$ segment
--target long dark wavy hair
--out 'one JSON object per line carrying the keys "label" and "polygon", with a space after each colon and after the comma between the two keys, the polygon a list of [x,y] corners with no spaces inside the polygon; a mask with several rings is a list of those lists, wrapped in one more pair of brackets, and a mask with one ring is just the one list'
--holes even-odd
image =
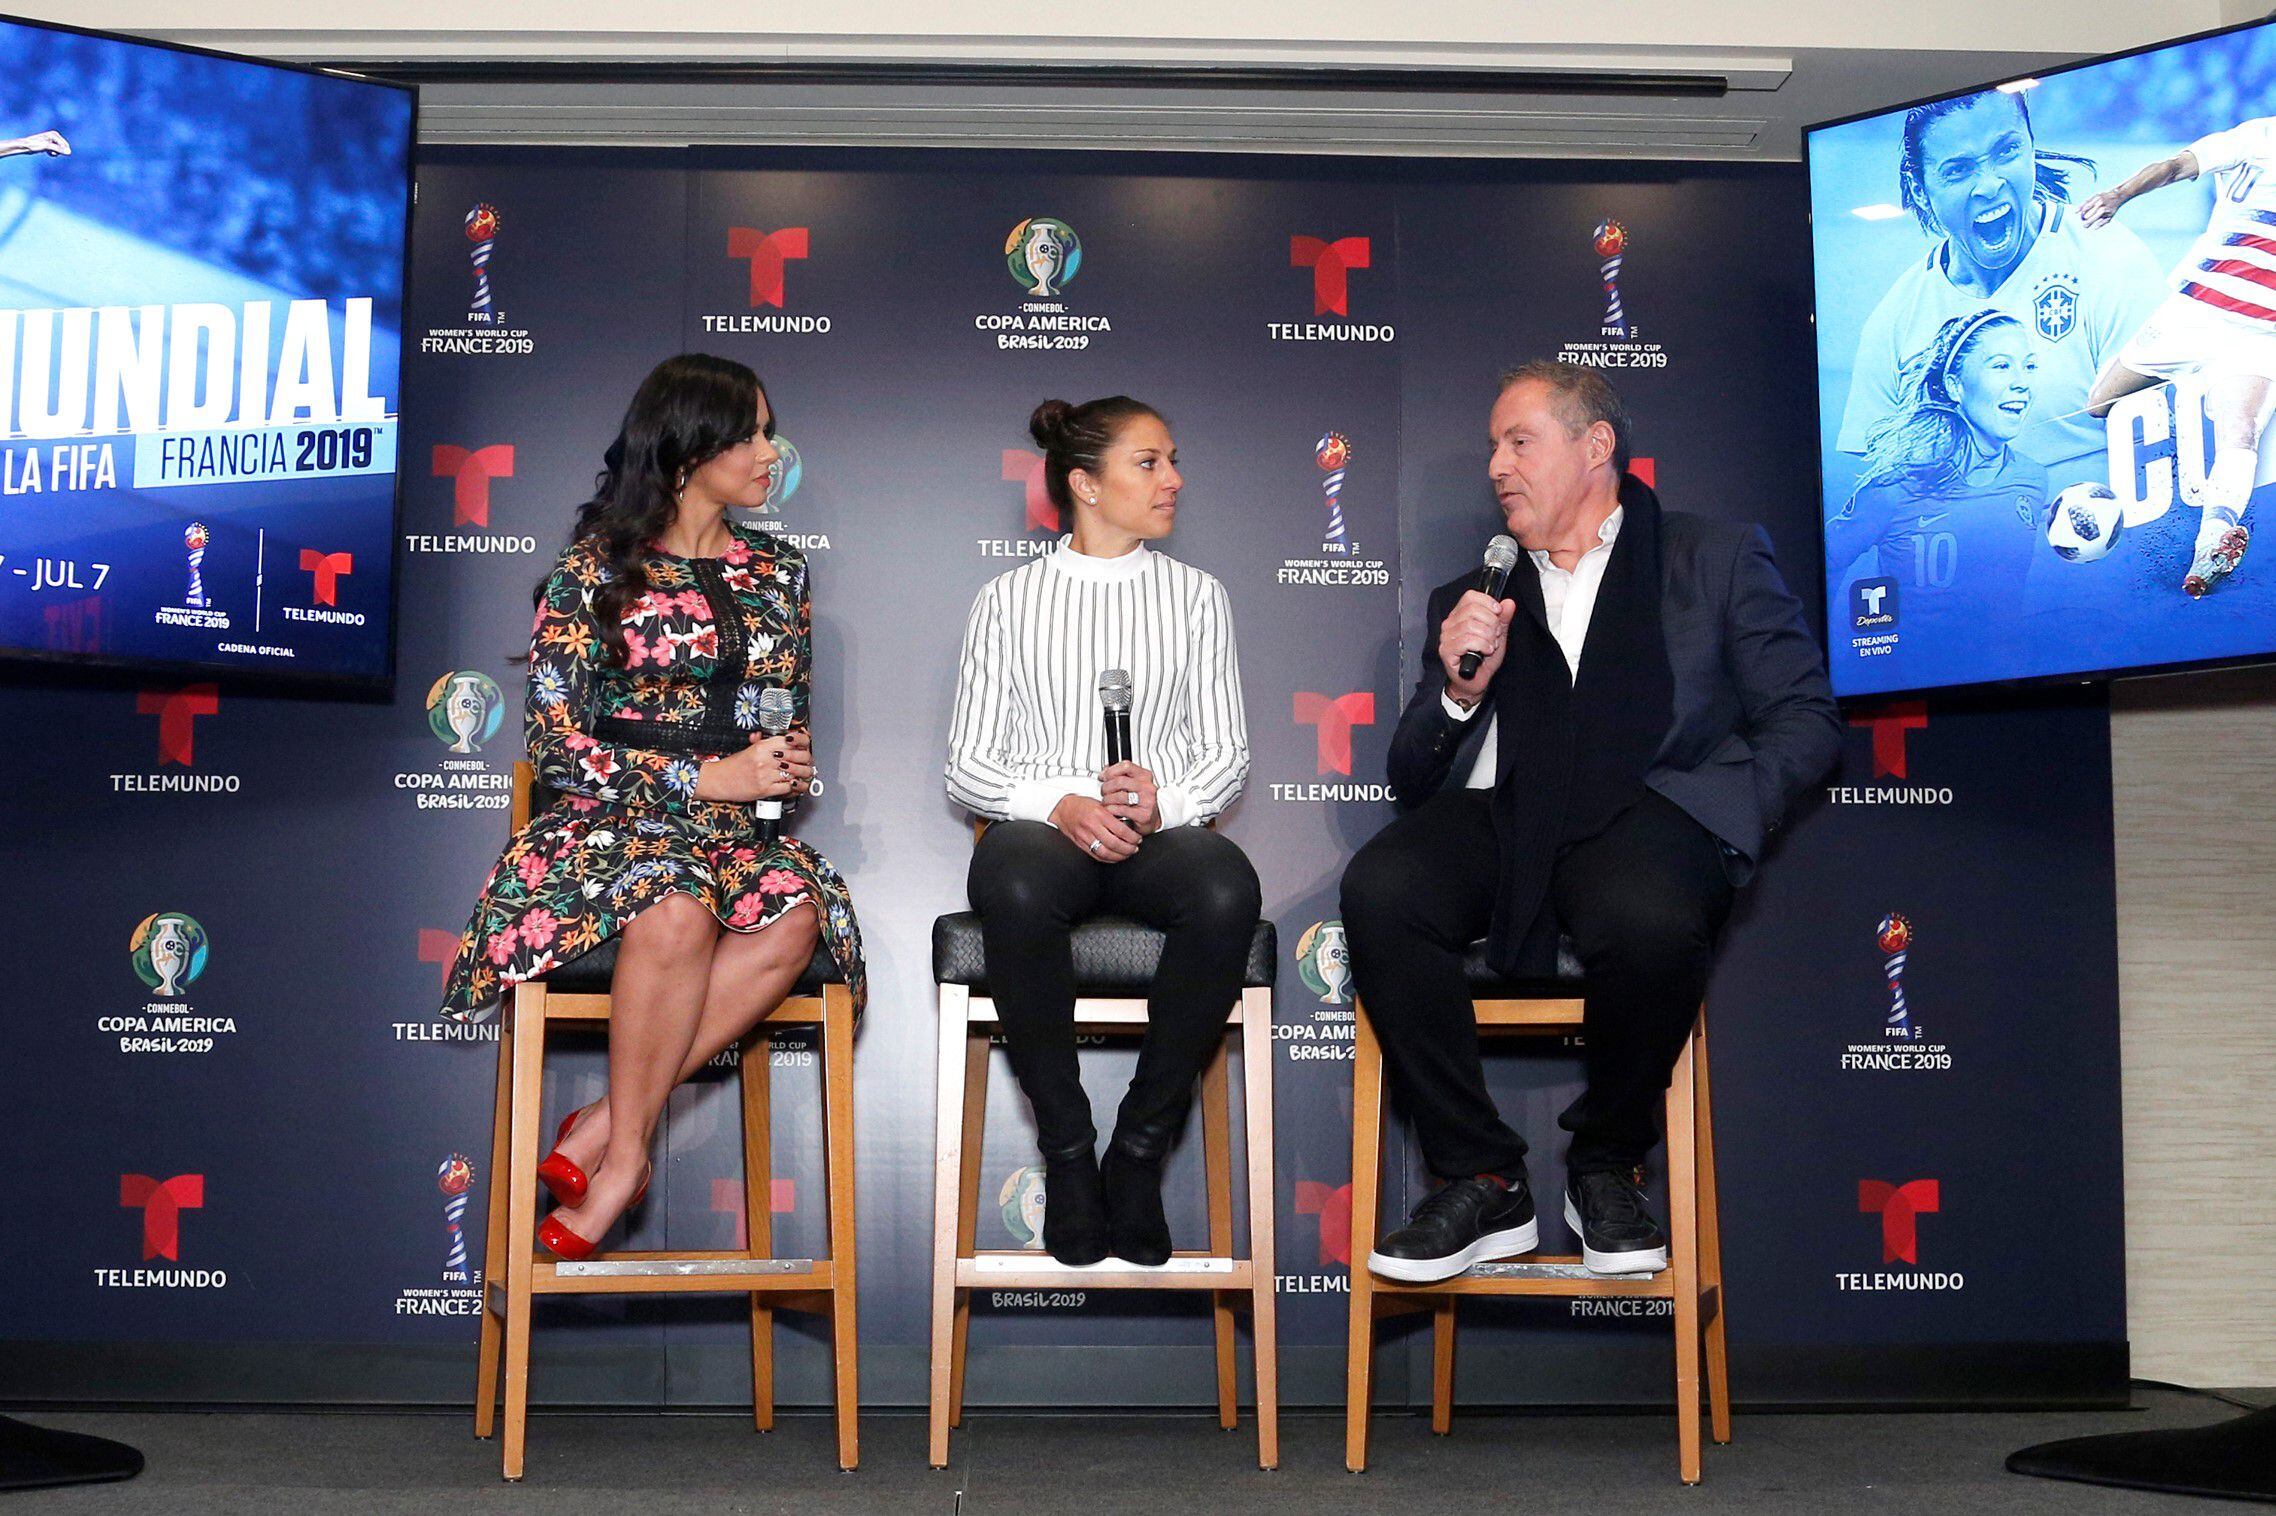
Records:
{"label": "long dark wavy hair", "polygon": [[[622,663],[626,653],[621,622],[625,608],[648,588],[642,561],[646,550],[676,520],[678,496],[692,472],[722,452],[753,437],[765,387],[753,369],[732,360],[690,352],[664,360],[644,378],[628,406],[617,437],[607,447],[593,498],[579,508],[573,538],[596,540],[607,574],[594,596],[593,610],[610,663]],[[775,435],[771,401],[765,435]]]}
{"label": "long dark wavy hair", "polygon": [[1955,379],[1962,364],[1988,334],[2021,326],[2017,318],[1989,306],[1943,322],[1927,347],[1904,363],[1898,375],[1899,404],[1868,435],[1865,468],[1842,514],[1853,513],[1857,497],[1869,488],[1899,483],[1915,498],[1943,498],[1958,492],[1977,456],[1974,430],[1960,414]]}

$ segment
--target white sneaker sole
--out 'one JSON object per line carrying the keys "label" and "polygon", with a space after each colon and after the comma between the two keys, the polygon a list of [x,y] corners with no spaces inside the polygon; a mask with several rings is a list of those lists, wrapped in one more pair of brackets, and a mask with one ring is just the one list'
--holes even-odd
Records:
{"label": "white sneaker sole", "polygon": [[1586,1243],[1581,1219],[1569,1196],[1564,1199],[1564,1218],[1577,1237],[1583,1237],[1582,1248],[1584,1266],[1592,1273],[1604,1275],[1655,1273],[1668,1267],[1668,1253],[1665,1247],[1617,1252],[1606,1252],[1589,1248]]}
{"label": "white sneaker sole", "polygon": [[1478,1263],[1502,1260],[1538,1251],[1538,1221],[1530,1220],[1519,1227],[1483,1234],[1474,1243],[1454,1254],[1434,1259],[1397,1258],[1371,1251],[1366,1262],[1371,1273],[1403,1283],[1435,1283],[1457,1276]]}

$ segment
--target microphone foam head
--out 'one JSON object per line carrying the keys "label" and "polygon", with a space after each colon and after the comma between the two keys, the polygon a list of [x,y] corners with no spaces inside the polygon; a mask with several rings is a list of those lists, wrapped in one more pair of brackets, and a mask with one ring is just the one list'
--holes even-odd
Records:
{"label": "microphone foam head", "polygon": [[758,724],[760,730],[770,735],[779,735],[788,731],[793,723],[794,703],[791,691],[778,687],[761,689],[758,699]]}
{"label": "microphone foam head", "polygon": [[1519,546],[1513,538],[1505,534],[1495,536],[1486,547],[1483,558],[1484,567],[1505,572],[1514,568],[1520,555]]}
{"label": "microphone foam head", "polygon": [[1132,680],[1127,670],[1116,668],[1103,671],[1099,676],[1098,691],[1103,706],[1110,710],[1128,711],[1132,706]]}

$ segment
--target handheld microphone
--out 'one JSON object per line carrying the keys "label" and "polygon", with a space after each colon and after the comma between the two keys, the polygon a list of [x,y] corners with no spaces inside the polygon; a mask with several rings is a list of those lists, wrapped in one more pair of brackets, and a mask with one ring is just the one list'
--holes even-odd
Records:
{"label": "handheld microphone", "polygon": [[[1485,550],[1476,585],[1478,591],[1495,600],[1501,599],[1510,573],[1518,561],[1519,547],[1509,535],[1496,535]],[[1483,655],[1475,650],[1463,653],[1459,663],[1460,676],[1465,680],[1474,677]]]}
{"label": "handheld microphone", "polygon": [[1098,690],[1104,713],[1106,758],[1108,766],[1132,759],[1130,712],[1132,700],[1132,681],[1127,670],[1117,668],[1104,671],[1099,675]]}
{"label": "handheld microphone", "polygon": [[[789,731],[793,723],[794,702],[790,690],[778,687],[761,689],[758,699],[758,729],[765,736],[781,736]],[[754,806],[762,838],[769,842],[776,840],[786,803],[780,798],[758,800]]]}

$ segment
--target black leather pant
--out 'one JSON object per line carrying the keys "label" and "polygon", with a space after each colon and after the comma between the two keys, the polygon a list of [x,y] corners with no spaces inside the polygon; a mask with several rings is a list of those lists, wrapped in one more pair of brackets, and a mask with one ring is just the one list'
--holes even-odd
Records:
{"label": "black leather pant", "polygon": [[1096,860],[1045,822],[1011,821],[991,825],[976,847],[968,878],[969,901],[981,917],[989,980],[1015,1075],[1034,1107],[1040,1148],[1053,1153],[1095,1139],[1089,1102],[1079,1080],[1073,1017],[1076,991],[1070,936],[1075,925],[1100,912],[1129,916],[1165,932],[1166,942],[1148,998],[1148,1019],[1133,1081],[1121,1107],[1119,1125],[1134,1128],[1183,1119],[1195,1081],[1223,1038],[1225,1023],[1242,989],[1245,962],[1262,904],[1255,871],[1237,844],[1200,827],[1166,828],[1146,837],[1133,857],[1113,864]]}
{"label": "black leather pant", "polygon": [[[1658,1141],[1661,1101],[1703,995],[1716,940],[1734,896],[1716,839],[1672,802],[1650,791],[1603,832],[1562,849],[1553,867],[1549,900],[1585,971],[1586,1090],[1559,1118],[1572,1137],[1570,1171],[1638,1167]],[[1498,882],[1498,854],[1486,790],[1447,790],[1399,818],[1362,848],[1344,875],[1341,906],[1359,999],[1383,1048],[1395,1095],[1412,1120],[1430,1171],[1451,1178],[1515,1169],[1527,1145],[1501,1118],[1487,1089],[1462,961],[1467,946],[1487,930]]]}

